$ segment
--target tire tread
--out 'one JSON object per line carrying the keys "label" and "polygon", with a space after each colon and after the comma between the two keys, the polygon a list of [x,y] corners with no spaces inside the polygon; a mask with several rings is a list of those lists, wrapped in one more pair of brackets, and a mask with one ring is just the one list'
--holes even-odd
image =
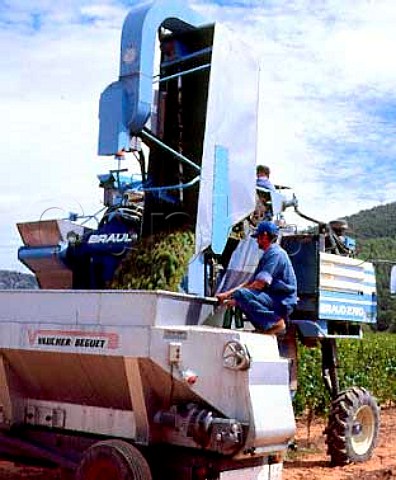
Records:
{"label": "tire tread", "polygon": [[76,480],[86,480],[85,472],[90,463],[95,461],[102,455],[106,455],[113,458],[122,468],[122,472],[119,479],[113,480],[152,480],[150,468],[144,457],[138,449],[126,441],[117,439],[111,439],[98,442],[91,446],[85,453],[76,473]]}
{"label": "tire tread", "polygon": [[[332,401],[328,424],[325,430],[326,437],[327,451],[333,465],[341,466],[350,463],[364,462],[370,458],[377,443],[380,422],[379,415],[379,409],[375,400],[372,396],[366,389],[359,387],[353,387],[340,393],[337,398]],[[374,419],[374,433],[373,440],[367,450],[362,455],[355,452],[350,441],[350,432],[352,428],[353,417],[358,408],[365,405],[370,407],[373,413]]]}

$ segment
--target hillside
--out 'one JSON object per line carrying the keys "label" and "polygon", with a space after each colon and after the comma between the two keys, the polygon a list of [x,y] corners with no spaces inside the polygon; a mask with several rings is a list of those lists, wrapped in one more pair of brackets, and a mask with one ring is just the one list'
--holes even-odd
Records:
{"label": "hillside", "polygon": [[358,239],[374,239],[386,237],[396,238],[396,202],[378,206],[371,209],[361,211],[348,217],[345,217],[349,224],[351,236],[352,236]]}
{"label": "hillside", "polygon": [[0,289],[33,289],[38,287],[35,277],[32,275],[19,272],[4,270],[0,270]]}
{"label": "hillside", "polygon": [[357,239],[357,256],[362,259],[373,262],[376,269],[378,296],[378,329],[390,328],[390,330],[396,332],[396,299],[391,297],[389,290],[390,271],[393,263],[396,264],[396,201],[389,204],[378,206],[371,209],[362,211],[349,217],[345,217],[350,228],[349,234],[353,237]]}

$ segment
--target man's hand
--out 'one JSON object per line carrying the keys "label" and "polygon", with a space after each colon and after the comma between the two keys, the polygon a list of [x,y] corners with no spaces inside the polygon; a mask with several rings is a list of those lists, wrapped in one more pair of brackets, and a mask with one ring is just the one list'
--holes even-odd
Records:
{"label": "man's hand", "polygon": [[263,291],[265,288],[267,284],[265,281],[261,280],[254,280],[254,281],[248,284],[247,287],[248,288],[252,290],[261,291]]}
{"label": "man's hand", "polygon": [[234,299],[228,298],[228,300],[227,298],[223,304],[228,308],[231,308],[236,306],[236,301]]}
{"label": "man's hand", "polygon": [[217,298],[220,304],[222,304],[229,299],[228,293],[226,292],[222,292],[224,293],[220,293],[216,294],[216,298]]}
{"label": "man's hand", "polygon": [[230,296],[229,292],[225,292],[217,294],[216,293],[216,297],[218,300],[220,305],[225,305],[228,307],[226,308],[234,307],[236,304],[235,300],[233,300]]}

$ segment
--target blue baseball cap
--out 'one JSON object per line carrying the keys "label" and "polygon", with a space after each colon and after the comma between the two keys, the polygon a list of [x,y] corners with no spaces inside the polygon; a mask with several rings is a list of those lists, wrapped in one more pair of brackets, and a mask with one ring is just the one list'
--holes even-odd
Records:
{"label": "blue baseball cap", "polygon": [[255,232],[251,235],[254,238],[256,238],[260,235],[264,233],[268,233],[268,234],[273,236],[277,236],[279,232],[279,230],[278,226],[274,223],[270,221],[262,221],[257,227]]}

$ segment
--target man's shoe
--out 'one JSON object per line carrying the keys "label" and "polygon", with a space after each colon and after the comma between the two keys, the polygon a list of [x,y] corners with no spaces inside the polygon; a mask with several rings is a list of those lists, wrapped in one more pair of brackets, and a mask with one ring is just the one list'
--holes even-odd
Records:
{"label": "man's shoe", "polygon": [[277,322],[267,329],[263,330],[260,330],[260,333],[270,335],[279,335],[285,333],[286,329],[286,324],[284,320],[280,318]]}

